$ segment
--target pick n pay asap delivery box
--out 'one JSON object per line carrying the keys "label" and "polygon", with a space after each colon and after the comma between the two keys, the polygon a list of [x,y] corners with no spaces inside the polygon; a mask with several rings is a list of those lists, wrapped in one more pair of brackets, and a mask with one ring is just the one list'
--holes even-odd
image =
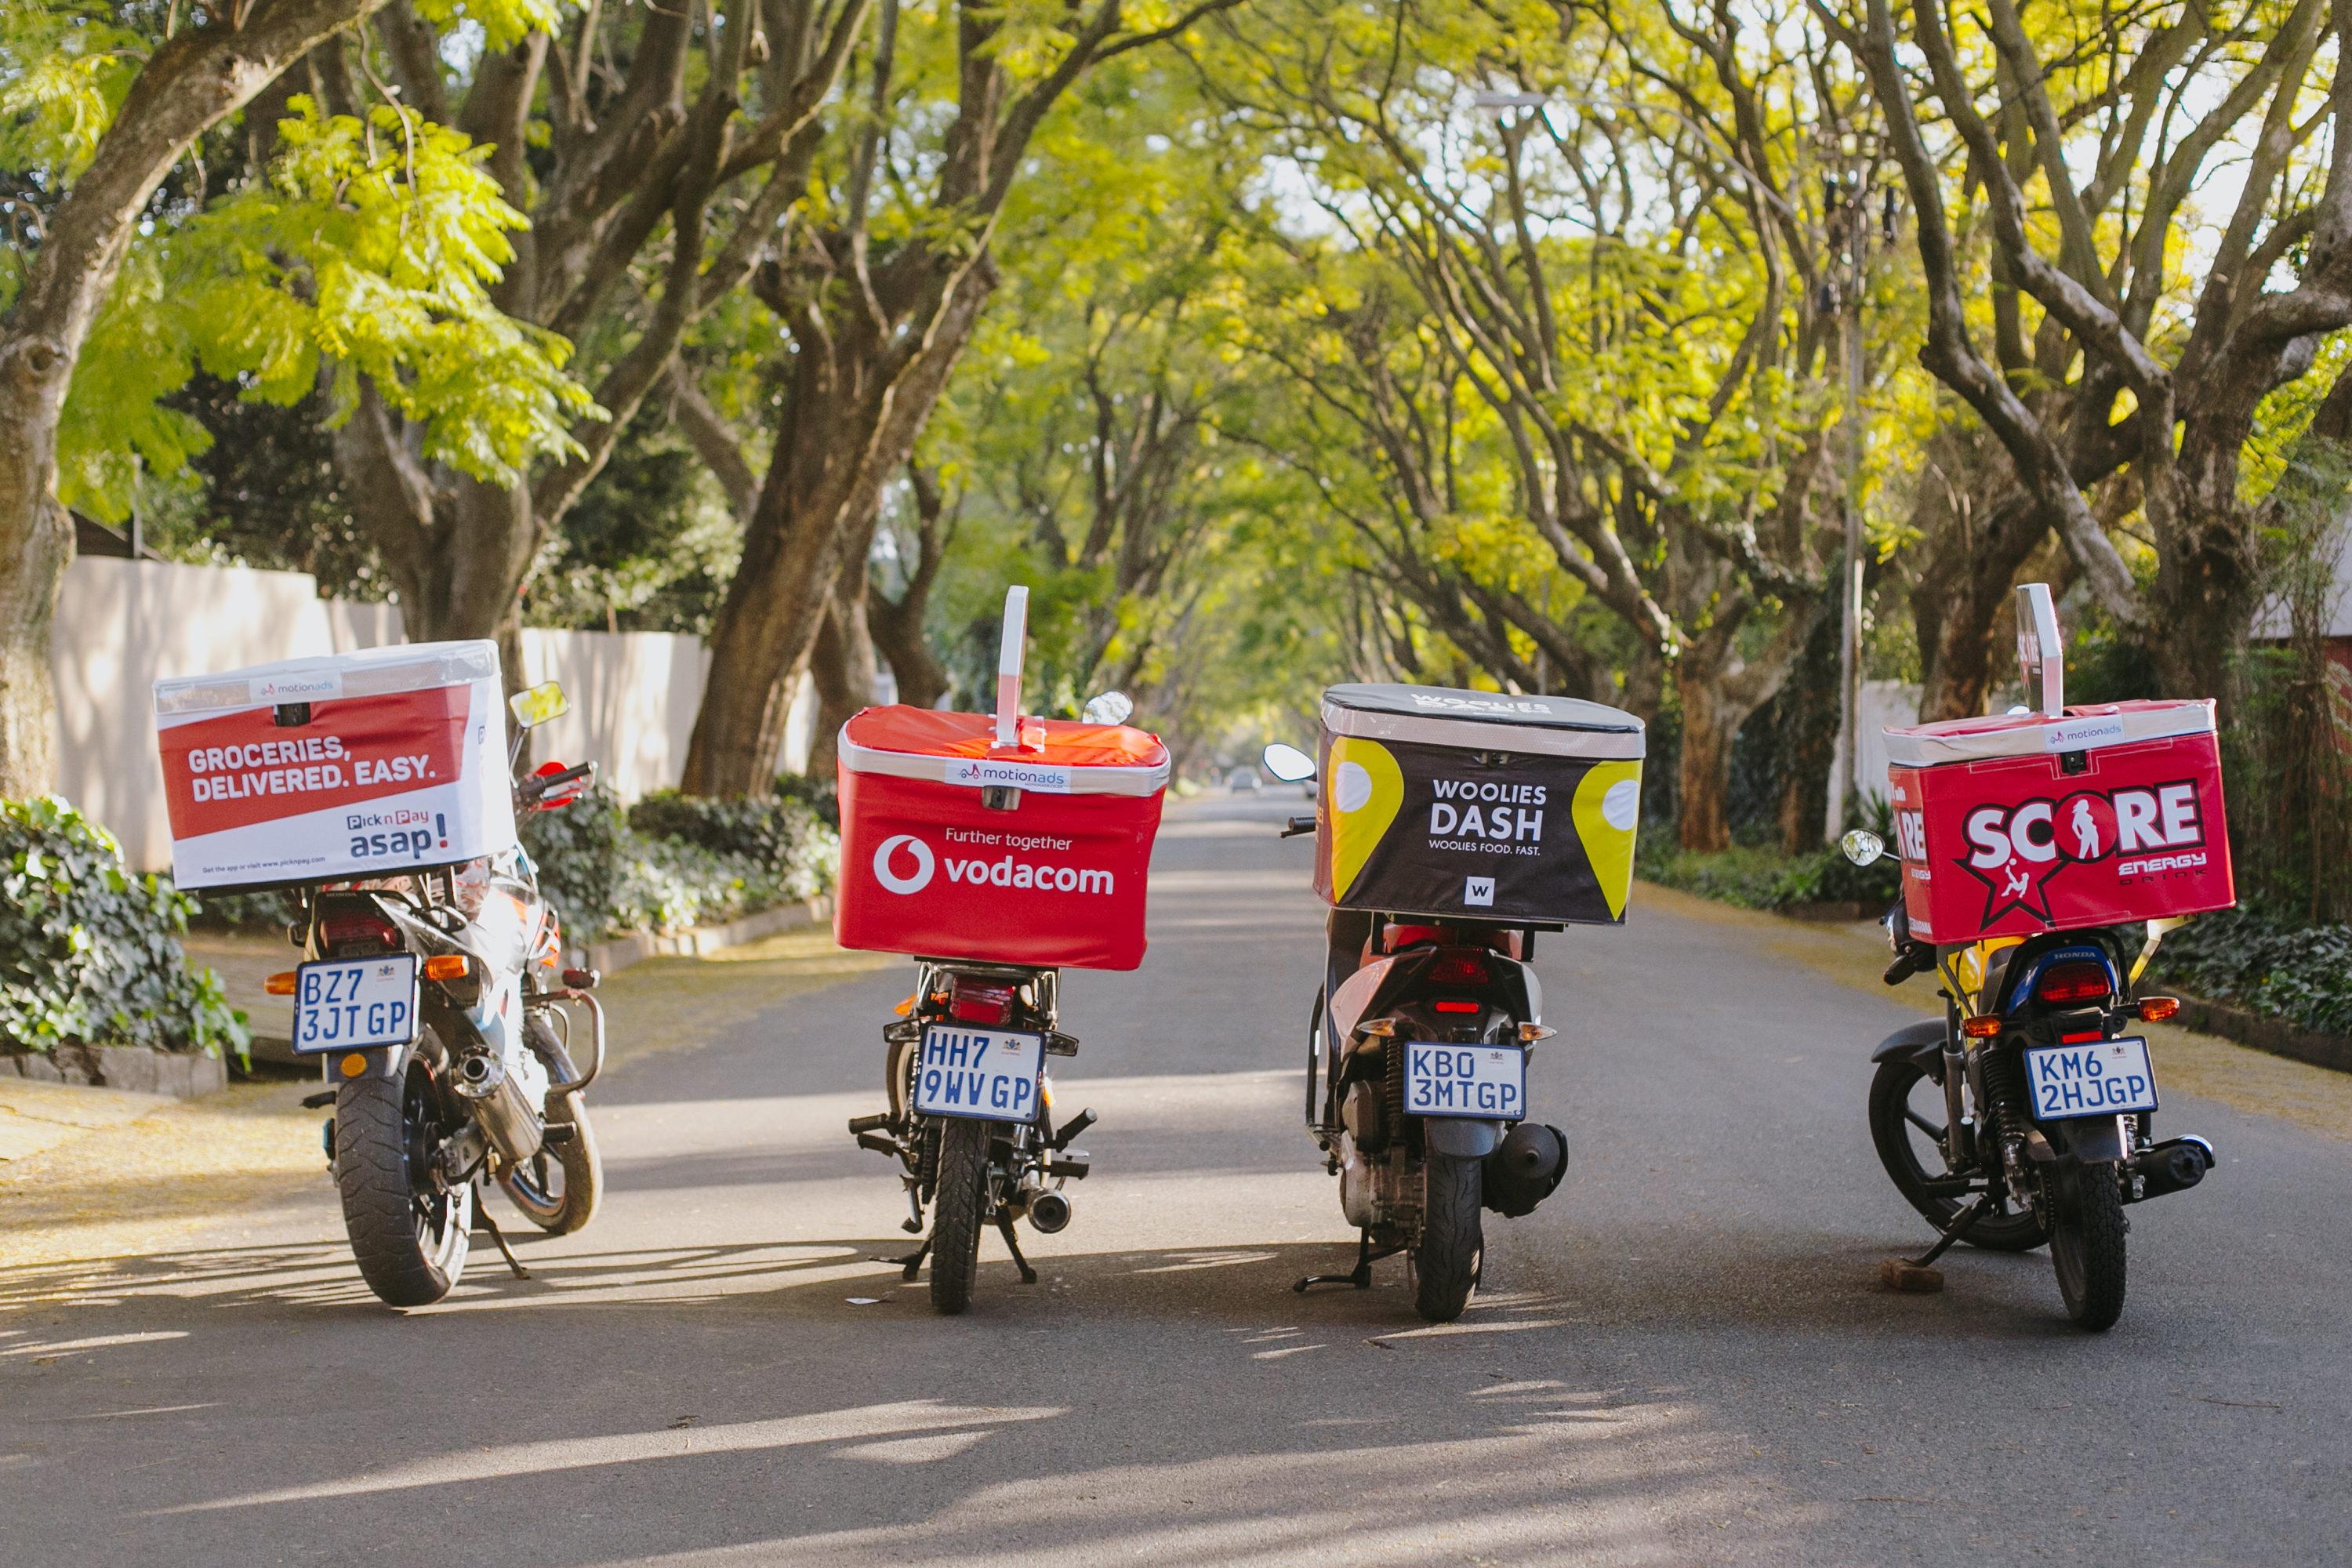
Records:
{"label": "pick n pay asap delivery box", "polygon": [[495,642],[480,640],[398,646],[153,683],[176,884],[184,889],[215,889],[374,877],[473,859],[509,847],[517,840],[506,762],[500,667]]}
{"label": "pick n pay asap delivery box", "polygon": [[1319,714],[1319,788],[1315,890],[1338,908],[1496,922],[1621,924],[1630,891],[1645,741],[1642,720],[1591,701],[1391,684],[1342,684],[1327,689]]}
{"label": "pick n pay asap delivery box", "polygon": [[1907,919],[1915,937],[1944,945],[2215,910],[2235,902],[2212,701],[2136,701],[2065,709],[2058,718],[2037,713],[1958,720],[1885,731]]}

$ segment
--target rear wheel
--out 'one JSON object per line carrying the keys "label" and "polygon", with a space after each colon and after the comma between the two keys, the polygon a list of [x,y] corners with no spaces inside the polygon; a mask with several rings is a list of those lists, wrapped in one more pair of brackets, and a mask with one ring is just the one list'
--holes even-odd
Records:
{"label": "rear wheel", "polygon": [[[1960,1201],[1929,1193],[1927,1184],[1944,1176],[1940,1142],[1945,1134],[1946,1103],[1941,1087],[1912,1060],[1897,1058],[1880,1063],[1869,1092],[1869,1118],[1874,1142],[1887,1174],[1901,1194],[1940,1232],[1961,1208]],[[2000,1192],[1963,1239],[1980,1248],[2015,1252],[2031,1250],[2049,1239],[2033,1213],[2011,1210],[2005,1192]]]}
{"label": "rear wheel", "polygon": [[2126,1224],[2116,1165],[2110,1162],[2084,1164],[2070,1178],[2053,1178],[2052,1257],[2061,1293],[2071,1319],[2088,1331],[2103,1331],[2117,1322],[2125,1301],[2126,1277]]}
{"label": "rear wheel", "polygon": [[461,1278],[468,1253],[473,1194],[469,1184],[446,1190],[436,1188],[428,1167],[436,1115],[431,1079],[422,1063],[412,1061],[400,1079],[369,1076],[343,1080],[336,1100],[334,1170],[352,1252],[366,1283],[382,1300],[397,1307],[421,1307],[440,1300]]}
{"label": "rear wheel", "polygon": [[1417,1278],[1416,1310],[1424,1320],[1435,1322],[1451,1321],[1462,1314],[1476,1283],[1482,1258],[1482,1163],[1432,1153],[1424,1163],[1424,1189],[1421,1242],[1413,1258]]}
{"label": "rear wheel", "polygon": [[945,1315],[961,1314],[970,1303],[975,1277],[980,1234],[989,1206],[988,1149],[991,1123],[967,1118],[944,1118],[940,1131],[937,1194],[932,1232],[930,1293],[935,1310]]}

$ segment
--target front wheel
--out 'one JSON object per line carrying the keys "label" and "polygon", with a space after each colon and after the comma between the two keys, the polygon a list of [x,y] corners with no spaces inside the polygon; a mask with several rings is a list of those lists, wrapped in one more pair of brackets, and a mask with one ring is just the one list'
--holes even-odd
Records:
{"label": "front wheel", "polygon": [[[1867,1105],[1872,1137],[1885,1170],[1902,1196],[1939,1231],[1950,1224],[1961,1206],[1958,1201],[1929,1193],[1927,1184],[1942,1175],[1945,1102],[1942,1088],[1913,1061],[1898,1058],[1880,1063],[1872,1083]],[[2048,1237],[2032,1211],[2011,1211],[2004,1193],[1962,1239],[1984,1249],[2020,1252],[2042,1246]]]}
{"label": "front wheel", "polygon": [[1434,1322],[1450,1321],[1461,1316],[1476,1284],[1482,1259],[1482,1163],[1433,1153],[1425,1159],[1423,1208],[1421,1240],[1413,1259],[1417,1277],[1416,1310],[1424,1320]]}
{"label": "front wheel", "polygon": [[940,1132],[937,1194],[932,1237],[930,1294],[935,1310],[944,1315],[961,1314],[970,1304],[976,1271],[980,1234],[989,1208],[989,1122],[965,1118],[946,1118]]}
{"label": "front wheel", "polygon": [[2051,1250],[2061,1294],[2071,1319],[2088,1331],[2104,1331],[2117,1322],[2124,1304],[2126,1278],[2126,1223],[2116,1166],[2111,1163],[2084,1163],[2072,1177],[2051,1183],[2058,1191],[2053,1207]]}
{"label": "front wheel", "polygon": [[382,1300],[395,1307],[422,1307],[442,1300],[462,1277],[468,1253],[472,1200],[471,1184],[446,1189],[436,1187],[427,1166],[435,1121],[432,1081],[422,1063],[411,1062],[399,1079],[371,1075],[344,1080],[336,1094],[334,1169],[352,1249],[367,1285]]}

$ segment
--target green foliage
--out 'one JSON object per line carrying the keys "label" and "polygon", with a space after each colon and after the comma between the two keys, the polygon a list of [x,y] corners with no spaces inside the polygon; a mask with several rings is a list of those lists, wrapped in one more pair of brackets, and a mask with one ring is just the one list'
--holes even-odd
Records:
{"label": "green foliage", "polygon": [[28,1050],[46,1053],[62,1042],[142,1046],[216,1056],[224,1045],[241,1053],[250,1042],[243,1014],[231,1010],[216,971],[191,971],[178,940],[197,904],[163,876],[126,874],[114,839],[58,796],[0,803],[0,1031]]}
{"label": "green foliage", "polygon": [[[146,40],[114,22],[110,6],[0,0],[0,168],[28,171],[52,187],[71,180],[86,167],[143,62]],[[8,302],[8,293],[0,293],[0,308]]]}
{"label": "green foliage", "polygon": [[2167,936],[2151,963],[2152,976],[2196,995],[2235,1004],[2308,1030],[2352,1037],[2352,924],[2305,925],[2294,912],[2258,907],[2205,915]]}
{"label": "green foliage", "polygon": [[1711,853],[1681,850],[1667,833],[1646,834],[1637,853],[1637,874],[1645,880],[1744,908],[1770,911],[1814,902],[1857,902],[1873,910],[1892,905],[1900,891],[1900,865],[1890,857],[1866,868],[1856,868],[1835,848],[1793,857],[1766,848],[1739,847]]}
{"label": "green foliage", "polygon": [[197,420],[158,401],[182,389],[197,369],[239,384],[246,398],[291,406],[327,381],[332,399],[330,428],[351,416],[363,374],[394,412],[424,426],[423,456],[488,481],[511,484],[532,458],[580,450],[565,428],[572,418],[602,416],[587,392],[563,373],[572,348],[563,339],[503,314],[488,293],[514,255],[506,233],[526,225],[483,165],[490,150],[397,107],[379,106],[366,117],[322,117],[309,99],[296,96],[268,180],[238,190],[184,224],[136,244],[79,359],[59,433],[59,498],[110,522],[127,515],[137,464],[176,474],[210,441]]}
{"label": "green foliage", "polygon": [[[527,814],[521,823],[523,843],[539,868],[540,884],[577,941],[628,930],[667,931],[731,920],[760,910],[814,897],[832,886],[838,858],[838,836],[804,805],[784,801],[767,807],[660,795],[625,813],[609,786],[603,786],[562,810]],[[646,828],[632,823],[643,810]]]}

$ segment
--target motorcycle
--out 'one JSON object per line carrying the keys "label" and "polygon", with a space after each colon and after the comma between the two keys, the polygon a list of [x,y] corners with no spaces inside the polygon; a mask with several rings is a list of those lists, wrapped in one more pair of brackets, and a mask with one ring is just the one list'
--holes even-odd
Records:
{"label": "motorcycle", "polygon": [[[1339,1186],[1341,1210],[1360,1234],[1356,1267],[1346,1275],[1307,1276],[1293,1289],[1340,1283],[1370,1289],[1372,1263],[1407,1254],[1419,1316],[1434,1323],[1459,1318],[1480,1279],[1484,1244],[1482,1210],[1522,1217],[1557,1189],[1565,1174],[1566,1147],[1560,1130],[1528,1120],[1524,1079],[1529,1047],[1556,1033],[1541,1024],[1542,987],[1529,963],[1536,927],[1333,909],[1328,916],[1326,976],[1308,1020],[1305,1121]],[[1266,770],[1285,783],[1304,783],[1317,774],[1313,757],[1278,743],[1264,751]],[[1316,816],[1288,818],[1280,837],[1315,833]]]}
{"label": "motorcycle", "polygon": [[[2180,1004],[2170,996],[2126,997],[2165,934],[2181,921],[2154,920],[2136,957],[2118,928],[2078,929],[1942,948],[1913,939],[1901,904],[1882,920],[1895,957],[1884,975],[1889,985],[1931,970],[1944,982],[1945,1016],[1899,1029],[1875,1047],[1867,1112],[1874,1146],[1894,1186],[1939,1233],[1923,1257],[1886,1261],[1883,1277],[1895,1289],[1939,1289],[1935,1262],[1957,1240],[1991,1250],[2026,1252],[2048,1244],[2064,1310],[2082,1328],[2101,1332],[2119,1321],[2126,1290],[2128,1205],[2197,1186],[2216,1163],[2212,1145],[2201,1136],[2154,1139],[2155,1080],[2147,1041],[2131,1026],[2172,1017]],[[1843,840],[1849,859],[1868,866],[1885,852],[1878,836],[1856,829]]]}
{"label": "motorcycle", "polygon": [[[588,1225],[600,1202],[602,1166],[583,1097],[605,1060],[604,1022],[593,970],[562,967],[559,918],[538,889],[536,866],[519,846],[479,859],[397,876],[305,885],[296,889],[304,916],[288,929],[306,962],[268,982],[268,992],[294,998],[294,1051],[320,1056],[330,1088],[304,1100],[306,1109],[334,1109],[321,1136],[354,1257],[371,1290],[389,1306],[419,1308],[444,1299],[463,1277],[474,1227],[488,1231],[516,1279],[530,1278],[482,1203],[484,1184],[494,1180],[521,1213],[549,1235],[566,1235]],[[516,810],[557,810],[588,791],[596,769],[550,763],[511,784]],[[560,685],[551,681],[510,700],[519,730],[508,755],[510,771],[529,731],[569,710]],[[570,1054],[571,1004],[587,1010],[591,1047],[585,1072]]]}

